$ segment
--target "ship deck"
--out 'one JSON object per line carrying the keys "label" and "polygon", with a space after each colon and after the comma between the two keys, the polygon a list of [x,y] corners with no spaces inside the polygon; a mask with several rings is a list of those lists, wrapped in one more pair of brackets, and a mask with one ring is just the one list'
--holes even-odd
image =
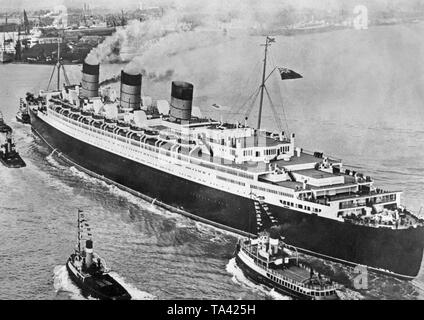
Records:
{"label": "ship deck", "polygon": [[302,268],[297,266],[291,266],[287,268],[282,268],[272,269],[275,271],[285,277],[301,283],[305,282],[305,281],[309,280],[310,276],[309,272]]}
{"label": "ship deck", "polygon": [[[303,185],[302,183],[295,181],[280,181],[280,182],[273,183],[275,184],[284,187],[289,188],[295,190],[301,189]],[[267,180],[266,182],[268,182]]]}
{"label": "ship deck", "polygon": [[227,167],[241,170],[245,171],[248,173],[266,173],[268,170],[268,165],[263,162],[245,162],[241,164],[237,164],[229,160],[219,157],[215,156],[211,156],[207,154],[192,154],[191,157],[193,157],[206,161],[220,165],[227,166]]}
{"label": "ship deck", "polygon": [[[270,263],[269,268],[280,275],[286,278],[293,280],[297,282],[302,283],[310,279],[310,274],[307,270],[296,265],[285,266],[283,265],[277,265]],[[255,245],[245,250],[250,251],[252,256],[256,256],[262,260],[263,258],[258,252],[258,247]],[[271,258],[270,262],[276,260],[274,259],[280,258],[291,257],[279,249],[279,253]]]}
{"label": "ship deck", "polygon": [[[273,160],[272,163],[276,164],[281,167],[284,167],[296,165],[308,164],[320,162],[322,161],[322,158],[318,158],[316,157],[312,154],[301,151],[298,157],[295,153],[295,155],[291,157],[288,161],[282,159],[278,160]],[[342,160],[329,158],[328,161],[330,163],[340,163],[341,161]]]}
{"label": "ship deck", "polygon": [[335,174],[319,170],[313,169],[305,169],[301,170],[296,170],[295,172],[312,178],[317,179],[322,179],[332,177],[336,176],[335,175]]}
{"label": "ship deck", "polygon": [[[213,156],[195,150],[200,147],[187,142],[187,144],[180,144],[180,153],[190,158],[184,159],[190,162],[196,163],[196,159],[200,160],[199,165],[219,171],[253,179],[255,175],[258,176],[265,174],[269,174],[271,170],[270,165],[275,164],[285,168],[289,171],[303,175],[315,179],[324,179],[343,175],[338,173],[330,173],[314,169],[315,165],[323,160],[323,155],[301,150],[299,156],[295,155],[288,160],[272,160],[268,163],[263,161],[246,161],[242,163],[237,163],[233,160],[229,160],[215,155]],[[171,152],[172,148],[176,145],[175,136],[166,125],[157,123],[148,127],[156,132],[149,134],[145,141],[149,145]],[[334,189],[354,186],[358,182],[352,177],[344,175],[343,183],[335,183],[319,186],[308,184],[305,190],[311,190]],[[301,191],[303,187],[303,183],[296,181],[292,176],[292,180],[280,181],[271,181],[263,177],[258,177],[262,182],[283,187],[297,191]],[[242,139],[242,144],[252,146],[259,140],[260,136],[253,136]],[[265,136],[267,144],[279,144],[281,141]],[[115,133],[121,135],[121,139],[126,135],[129,128],[122,128]],[[329,163],[340,163],[340,160],[327,157]],[[116,127],[116,123],[111,125]],[[168,138],[169,133],[172,138]],[[165,139],[161,136],[166,135]],[[207,124],[211,126],[209,122]]]}

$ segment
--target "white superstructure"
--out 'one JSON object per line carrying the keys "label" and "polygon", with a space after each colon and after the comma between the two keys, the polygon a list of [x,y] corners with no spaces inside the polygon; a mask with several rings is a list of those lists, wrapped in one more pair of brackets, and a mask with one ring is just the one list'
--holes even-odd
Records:
{"label": "white superstructure", "polygon": [[172,122],[168,115],[152,111],[152,106],[143,107],[139,110],[120,110],[118,103],[111,101],[104,103],[103,98],[97,97],[86,99],[81,107],[76,105],[79,93],[79,85],[55,92],[43,93],[47,101],[45,109],[41,108],[37,115],[47,123],[66,134],[89,144],[140,163],[207,186],[276,206],[340,221],[344,221],[354,216],[363,217],[370,217],[388,227],[401,227],[395,223],[400,218],[397,209],[385,208],[389,204],[397,208],[400,204],[400,192],[385,192],[374,188],[371,179],[353,171],[343,169],[342,162],[317,152],[311,153],[295,146],[295,135],[287,137],[284,132],[274,133],[255,129],[239,124],[222,123],[208,119],[193,118],[187,123]]}

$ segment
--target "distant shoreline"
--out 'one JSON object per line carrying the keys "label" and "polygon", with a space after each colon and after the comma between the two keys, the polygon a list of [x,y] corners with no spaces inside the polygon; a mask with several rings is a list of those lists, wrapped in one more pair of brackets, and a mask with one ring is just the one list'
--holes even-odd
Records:
{"label": "distant shoreline", "polygon": [[[311,27],[299,28],[287,28],[275,30],[262,30],[252,33],[252,35],[259,36],[273,35],[278,36],[290,36],[305,35],[317,33],[324,33],[350,29],[354,30],[355,28],[351,25],[328,25],[326,26]],[[418,24],[424,22],[424,18],[420,18],[418,19],[410,19],[402,21],[384,21],[376,22],[368,24],[368,28],[387,26],[401,25],[408,24]]]}
{"label": "distant shoreline", "polygon": [[[56,64],[58,62],[36,62],[18,61],[13,61],[4,64],[17,64],[34,65],[48,65],[52,66]],[[75,63],[69,62],[71,63],[63,63],[63,65],[80,65],[84,62],[79,62]]]}

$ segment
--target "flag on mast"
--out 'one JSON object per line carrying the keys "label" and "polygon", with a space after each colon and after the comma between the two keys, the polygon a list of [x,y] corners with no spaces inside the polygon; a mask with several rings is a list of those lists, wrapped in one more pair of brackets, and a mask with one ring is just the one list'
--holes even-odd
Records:
{"label": "flag on mast", "polygon": [[267,36],[268,43],[270,43],[275,42],[275,38],[270,38],[272,37]]}
{"label": "flag on mast", "polygon": [[279,73],[280,71],[281,80],[293,79],[304,78],[300,74],[294,71],[287,68],[282,68],[278,67]]}

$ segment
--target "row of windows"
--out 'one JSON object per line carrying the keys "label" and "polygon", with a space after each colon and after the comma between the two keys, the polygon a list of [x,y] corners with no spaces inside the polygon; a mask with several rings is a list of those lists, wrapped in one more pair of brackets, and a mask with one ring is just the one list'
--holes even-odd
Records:
{"label": "row of windows", "polygon": [[[289,282],[282,280],[282,279],[271,274],[269,274],[269,276],[273,281],[285,286],[285,287],[297,292],[305,294],[307,294],[305,290],[304,289]],[[316,296],[327,296],[332,294],[332,292],[330,291],[316,291],[312,290],[309,294]]]}
{"label": "row of windows", "polygon": [[380,203],[387,202],[396,201],[396,194],[392,194],[388,195],[380,196],[373,198],[372,199],[371,197],[370,202]]}
{"label": "row of windows", "polygon": [[252,175],[241,172],[237,172],[239,173],[237,175],[244,178],[249,179],[253,179],[253,176]]}
{"label": "row of windows", "polygon": [[[223,171],[230,174],[253,180],[254,179],[253,175],[226,168],[219,167],[218,169],[215,165],[199,161],[198,165],[214,170]],[[111,138],[116,138],[114,134],[93,128],[90,126],[77,122],[78,127],[82,127],[89,130],[93,130],[104,136],[107,136]],[[159,149],[155,147],[151,147],[150,145],[141,143],[140,145],[141,147],[154,152],[158,152]],[[58,115],[59,117],[68,122],[76,122],[62,115]],[[118,135],[118,140],[126,142],[126,139]],[[164,154],[170,155],[169,151]],[[178,156],[179,160],[183,157]],[[190,158],[186,158],[190,161],[192,161]],[[54,112],[53,115],[57,116]]]}
{"label": "row of windows", "polygon": [[[121,150],[129,150],[135,153],[146,156],[155,160],[144,159],[149,163],[154,164],[158,162],[159,158],[155,155],[154,155],[141,151],[140,146],[151,151],[155,151],[153,146],[148,145],[144,145],[137,143],[133,143],[129,144],[124,140],[118,138],[120,137],[113,137],[117,138],[125,143],[120,145]],[[64,124],[72,130],[75,130],[81,133],[98,139],[98,138],[95,134],[91,132],[87,132],[87,130],[83,130],[78,128],[70,124]],[[205,171],[185,166],[191,171],[196,171],[200,173],[206,174]],[[100,139],[106,142],[110,142],[110,139],[107,139],[103,136],[101,136]],[[137,148],[131,147],[131,145],[139,146]],[[165,150],[160,150],[160,153],[165,153]],[[166,151],[167,155],[170,155],[169,151]],[[128,156],[132,158],[133,155],[129,154]],[[193,178],[189,175],[185,175],[191,178]],[[78,125],[79,128],[83,125]],[[177,157],[181,159],[180,155]],[[201,181],[206,182],[205,179]],[[97,131],[94,128],[93,131]],[[69,122],[71,121],[66,121]]]}
{"label": "row of windows", "polygon": [[283,146],[282,145],[281,150],[283,153],[288,153],[290,148],[290,146]]}
{"label": "row of windows", "polygon": [[229,182],[243,186],[245,186],[245,183],[231,179],[225,178],[226,177],[217,176],[216,175],[217,179],[222,180],[228,182]]}
{"label": "row of windows", "polygon": [[317,208],[312,208],[309,206],[304,205],[300,204],[296,204],[292,202],[281,200],[280,199],[280,203],[282,203],[284,205],[294,207],[292,208],[297,208],[309,211],[312,211],[317,213],[321,212],[321,209]]}
{"label": "row of windows", "polygon": [[253,152],[253,150],[244,150],[243,152],[243,156],[252,156]]}
{"label": "row of windows", "polygon": [[339,203],[339,207],[340,209],[344,209],[358,207],[367,205],[367,203],[373,204],[376,203],[380,203],[391,202],[396,201],[396,194],[392,194],[388,195],[383,196],[366,199],[361,199],[353,200],[343,201]]}
{"label": "row of windows", "polygon": [[[287,288],[289,288],[295,291],[306,294],[306,290],[294,284],[292,279],[285,278],[283,275],[278,276],[278,277],[273,274],[269,272],[267,274],[273,281],[285,286]],[[255,264],[261,267],[269,269],[268,268],[268,264],[267,262],[262,260],[263,259],[259,259],[250,252],[248,251],[243,251],[246,253],[254,260]],[[312,290],[311,289],[310,294],[317,296],[324,296],[333,294],[333,292],[329,290],[325,291],[320,291]],[[270,271],[274,273],[276,271]]]}
{"label": "row of windows", "polygon": [[[263,152],[264,155],[275,155],[277,153],[277,149],[265,149]],[[244,157],[248,156],[252,156],[253,154],[253,150],[245,150],[243,151],[243,155]],[[255,156],[258,157],[259,157],[261,153],[260,151],[256,151]]]}
{"label": "row of windows", "polygon": [[293,197],[293,195],[291,194],[286,193],[279,191],[271,189],[263,188],[265,187],[260,187],[255,185],[251,185],[252,190],[253,189],[260,190],[262,191],[271,193],[276,194],[283,196],[289,197]]}
{"label": "row of windows", "polygon": [[265,149],[264,151],[264,155],[275,155],[277,152],[277,150],[275,149]]}
{"label": "row of windows", "polygon": [[[122,147],[125,149],[130,150],[137,153],[145,155],[157,160],[158,158],[159,157],[153,155],[147,154],[138,150],[134,148],[128,147]],[[86,134],[93,137],[98,138],[97,136],[91,133],[87,133],[86,130],[82,130],[72,125],[67,125],[72,129],[74,129],[79,132],[83,134]],[[151,150],[153,151],[152,147],[146,144],[145,149]],[[119,140],[126,143],[125,139],[122,139],[124,138],[117,136],[118,140]],[[105,137],[100,137],[100,139],[108,143],[108,139],[105,139]],[[105,135],[115,138],[114,136],[109,133],[105,133]],[[77,125],[80,127],[85,126],[83,127],[87,127],[89,126],[82,124]],[[96,132],[101,133],[101,131],[93,128],[93,131]],[[70,119],[64,118],[68,123]],[[131,144],[137,146],[137,145],[138,144],[133,143]],[[141,145],[139,143],[138,145],[139,147]]]}
{"label": "row of windows", "polygon": [[[294,284],[292,279],[288,279],[283,276],[278,276],[278,277],[268,272],[268,276],[275,282],[279,283],[279,284],[291,289],[292,290],[301,293],[306,294],[306,290],[305,289]],[[331,291],[326,291],[324,292],[312,290],[311,293],[312,294],[316,296],[320,296],[331,295]],[[263,267],[268,268],[268,264],[260,259],[256,259],[250,254],[255,260],[255,263],[260,266]]]}
{"label": "row of windows", "polygon": [[[158,160],[158,157],[153,155],[148,154],[143,152],[139,149],[141,146],[146,149],[151,151],[155,151],[156,148],[147,144],[148,145],[142,145],[138,143],[131,141],[132,143],[130,144],[140,147],[138,148],[136,148],[129,146],[124,145],[120,147],[122,148],[140,154],[142,154],[151,158]],[[245,183],[221,177],[217,177],[219,178],[226,181],[243,186],[245,186]],[[86,130],[82,130],[78,128],[75,128],[79,133],[80,132],[84,134],[84,133],[90,135],[88,136],[97,137],[92,133],[83,132]],[[201,173],[206,174],[206,172],[202,170],[196,169],[189,167],[185,166],[191,171],[195,171]],[[160,153],[170,155],[169,151],[167,151],[161,150]],[[122,137],[117,137],[120,141],[126,142],[125,139],[119,139]],[[101,140],[107,141],[109,140],[104,138],[106,137],[101,137]],[[70,128],[74,128],[74,127],[73,126],[69,126]],[[99,131],[96,129],[94,129],[94,131]],[[99,133],[101,132],[100,130]],[[179,157],[180,159],[180,154]]]}
{"label": "row of windows", "polygon": [[285,287],[298,292],[302,292],[303,294],[303,290],[299,288],[299,287],[284,280],[271,274],[268,276],[275,282],[279,283],[279,284],[284,286]]}

